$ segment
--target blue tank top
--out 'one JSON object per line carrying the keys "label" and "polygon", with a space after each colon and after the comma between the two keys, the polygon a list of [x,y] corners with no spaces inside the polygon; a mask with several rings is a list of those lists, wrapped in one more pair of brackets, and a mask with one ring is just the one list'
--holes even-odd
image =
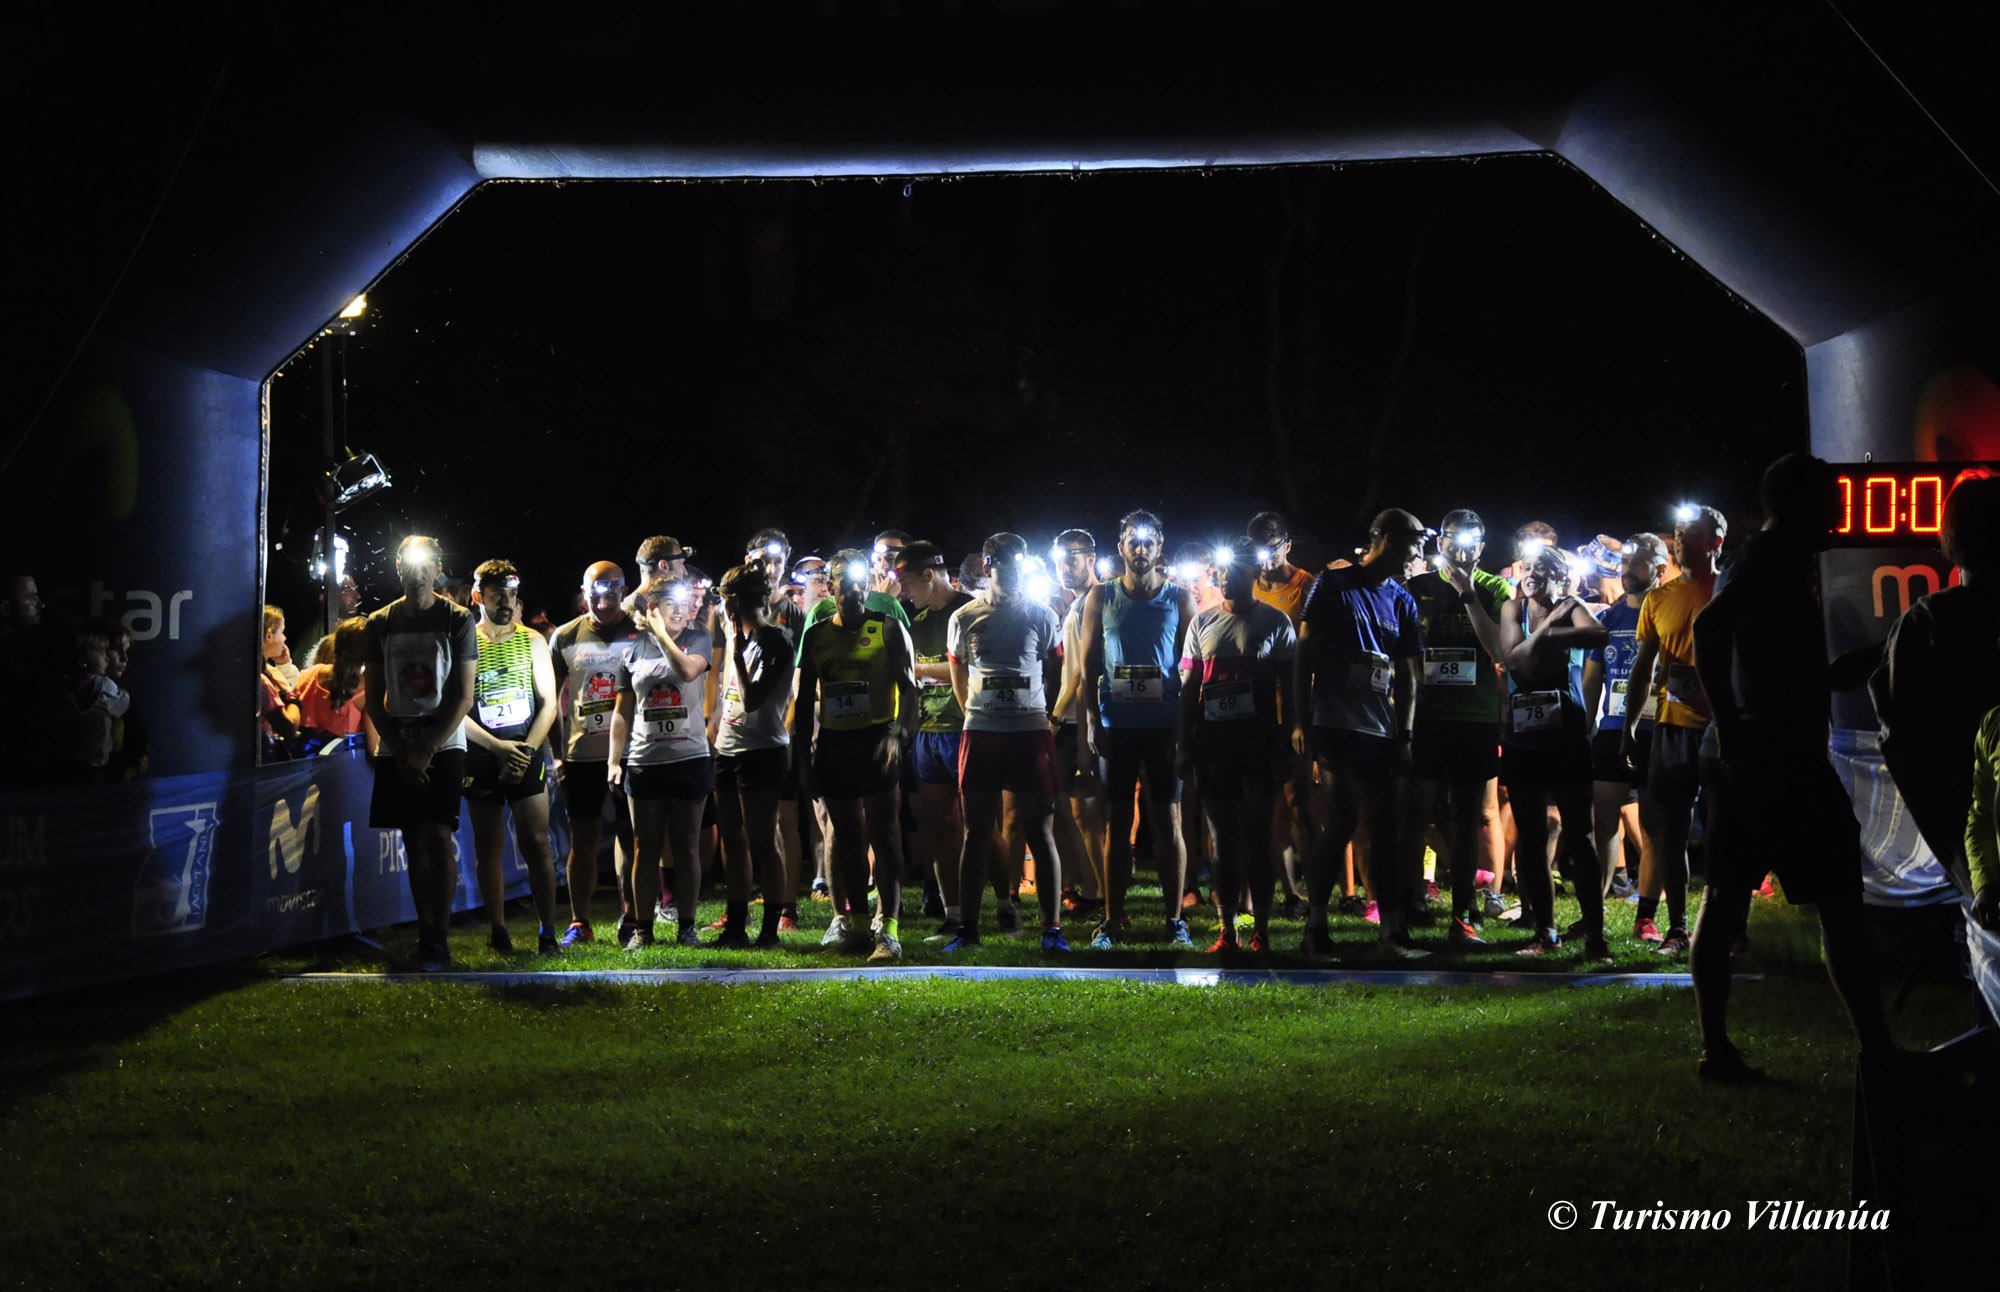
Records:
{"label": "blue tank top", "polygon": [[1582,679],[1585,650],[1573,648],[1568,651],[1560,673],[1551,670],[1547,677],[1525,685],[1508,672],[1508,696],[1503,706],[1502,743],[1528,749],[1558,748],[1587,740],[1589,728],[1588,715],[1584,707]]}
{"label": "blue tank top", "polygon": [[1176,586],[1163,582],[1156,594],[1146,602],[1133,599],[1123,592],[1122,580],[1111,584],[1102,609],[1104,672],[1099,681],[1099,713],[1105,728],[1174,728],[1176,712],[1181,683],[1173,646],[1180,623],[1180,608]]}

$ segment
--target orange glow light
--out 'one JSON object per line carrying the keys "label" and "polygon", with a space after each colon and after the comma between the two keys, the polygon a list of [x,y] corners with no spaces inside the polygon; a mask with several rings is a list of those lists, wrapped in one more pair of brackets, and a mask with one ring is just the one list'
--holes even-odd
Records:
{"label": "orange glow light", "polygon": [[1852,535],[1854,526],[1853,478],[1849,475],[1841,474],[1838,479],[1841,494],[1842,520],[1833,533],[1839,535]]}
{"label": "orange glow light", "polygon": [[[1890,534],[1897,530],[1897,512],[1898,480],[1892,476],[1870,476],[1865,480],[1863,488],[1863,531],[1872,535]],[[1882,494],[1885,500],[1882,518],[1878,521],[1877,492]]]}

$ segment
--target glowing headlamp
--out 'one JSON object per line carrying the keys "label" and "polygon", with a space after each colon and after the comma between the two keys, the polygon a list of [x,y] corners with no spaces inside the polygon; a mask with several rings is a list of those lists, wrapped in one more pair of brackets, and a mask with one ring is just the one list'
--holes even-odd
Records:
{"label": "glowing headlamp", "polygon": [[1219,566],[1226,566],[1232,563],[1234,558],[1234,551],[1232,547],[1227,545],[1218,545],[1213,552],[1213,562]]}
{"label": "glowing headlamp", "polygon": [[1430,562],[1433,567],[1437,570],[1442,571],[1450,564],[1449,559],[1444,553],[1440,552],[1432,555]]}
{"label": "glowing headlamp", "polygon": [[826,570],[823,564],[819,566],[795,568],[792,572],[791,577],[794,582],[802,586],[810,583],[813,579],[825,577]]}
{"label": "glowing headlamp", "polygon": [[1450,545],[1460,551],[1469,551],[1484,542],[1484,532],[1480,528],[1467,528],[1455,531],[1450,536]]}
{"label": "glowing headlamp", "polygon": [[608,595],[623,585],[622,580],[596,580],[590,585],[594,594],[599,596]]}
{"label": "glowing headlamp", "polygon": [[1131,541],[1138,543],[1151,543],[1157,537],[1151,527],[1143,525],[1133,526],[1129,532]]}
{"label": "glowing headlamp", "polygon": [[1260,564],[1267,563],[1273,559],[1275,555],[1274,549],[1268,547],[1258,547],[1255,553],[1256,559]]}
{"label": "glowing headlamp", "polygon": [[774,541],[764,545],[760,552],[756,549],[752,549],[746,556],[762,555],[781,559],[785,553],[783,545]]}
{"label": "glowing headlamp", "polygon": [[520,587],[521,581],[519,575],[508,575],[501,581],[504,588],[510,591],[515,591]]}
{"label": "glowing headlamp", "polygon": [[[868,564],[861,561],[852,561],[846,566],[845,573],[847,581],[851,583],[862,583],[868,579],[870,571]],[[883,550],[878,546],[878,550]]]}
{"label": "glowing headlamp", "polygon": [[1046,601],[1052,596],[1054,588],[1051,579],[1046,575],[1037,573],[1030,576],[1025,582],[1024,590],[1029,598],[1036,601]]}
{"label": "glowing headlamp", "polygon": [[1694,522],[1700,514],[1698,507],[1691,503],[1684,502],[1677,505],[1674,510],[1674,518],[1677,523],[1686,524]]}
{"label": "glowing headlamp", "polygon": [[1116,571],[1116,563],[1109,557],[1100,557],[1096,564],[1096,570],[1099,577],[1108,577]]}
{"label": "glowing headlamp", "polygon": [[438,549],[426,543],[410,544],[399,556],[399,564],[403,561],[424,562],[439,562],[441,558]]}
{"label": "glowing headlamp", "polygon": [[1532,562],[1548,547],[1545,539],[1538,537],[1531,537],[1522,541],[1520,548],[1520,555],[1522,560]]}

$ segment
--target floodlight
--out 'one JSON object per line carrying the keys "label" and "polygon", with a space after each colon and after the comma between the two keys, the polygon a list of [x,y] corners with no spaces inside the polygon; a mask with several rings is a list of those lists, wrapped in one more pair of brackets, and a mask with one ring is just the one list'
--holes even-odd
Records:
{"label": "floodlight", "polygon": [[320,490],[329,508],[337,513],[350,507],[366,498],[391,486],[391,478],[374,454],[350,455],[346,459],[330,466],[325,472],[320,483]]}

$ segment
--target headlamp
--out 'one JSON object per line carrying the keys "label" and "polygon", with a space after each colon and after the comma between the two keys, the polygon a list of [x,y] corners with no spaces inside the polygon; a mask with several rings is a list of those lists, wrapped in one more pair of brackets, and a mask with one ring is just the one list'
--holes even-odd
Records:
{"label": "headlamp", "polygon": [[1156,536],[1149,526],[1139,525],[1133,527],[1130,531],[1130,540],[1137,543],[1148,543],[1154,541]]}
{"label": "headlamp", "polygon": [[1096,564],[1096,570],[1099,577],[1108,577],[1115,572],[1117,565],[1110,557],[1100,557]]}
{"label": "headlamp", "polygon": [[405,560],[417,562],[440,562],[440,554],[436,548],[428,544],[420,543],[411,545],[405,549],[399,558],[399,562]]}
{"label": "headlamp", "polygon": [[1218,566],[1226,566],[1232,563],[1234,558],[1234,549],[1228,545],[1218,545],[1213,552],[1213,562]]}
{"label": "headlamp", "polygon": [[1443,552],[1433,554],[1430,560],[1431,565],[1437,570],[1442,571],[1450,564],[1449,559]]}
{"label": "headlamp", "polygon": [[[862,583],[868,579],[870,571],[867,563],[860,561],[853,561],[848,564],[845,571],[847,580],[851,583]],[[878,550],[883,550],[878,546]]]}
{"label": "headlamp", "polygon": [[596,580],[591,585],[593,593],[599,596],[608,595],[623,584],[621,580]]}
{"label": "headlamp", "polygon": [[507,575],[502,581],[503,586],[511,592],[519,589],[521,581],[519,575]]}
{"label": "headlamp", "polygon": [[1460,551],[1469,551],[1483,543],[1484,531],[1478,528],[1468,528],[1455,531],[1450,535],[1451,546]]}
{"label": "headlamp", "polygon": [[1520,555],[1522,560],[1532,562],[1547,548],[1547,541],[1539,537],[1531,537],[1522,541],[1520,548]]}
{"label": "headlamp", "polygon": [[1696,505],[1684,501],[1674,508],[1674,518],[1677,523],[1686,524],[1694,522],[1698,517],[1700,513]]}
{"label": "headlamp", "polygon": [[1255,553],[1257,561],[1261,564],[1269,562],[1274,558],[1275,554],[1274,550],[1270,547],[1258,547]]}
{"label": "headlamp", "polygon": [[1053,593],[1053,584],[1049,577],[1043,574],[1033,574],[1025,582],[1024,589],[1029,599],[1037,601],[1047,601]]}
{"label": "headlamp", "polygon": [[792,581],[802,586],[810,583],[815,578],[825,576],[825,570],[823,566],[816,567],[795,569],[791,575]]}
{"label": "headlamp", "polygon": [[[778,558],[783,558],[785,550],[782,544],[775,542],[769,542],[762,549],[762,555]],[[754,551],[745,555],[757,555],[758,553]]]}

